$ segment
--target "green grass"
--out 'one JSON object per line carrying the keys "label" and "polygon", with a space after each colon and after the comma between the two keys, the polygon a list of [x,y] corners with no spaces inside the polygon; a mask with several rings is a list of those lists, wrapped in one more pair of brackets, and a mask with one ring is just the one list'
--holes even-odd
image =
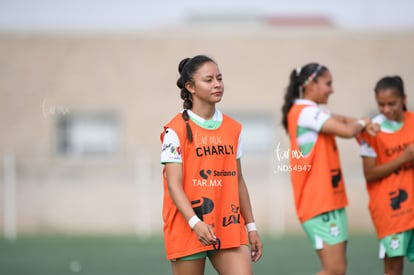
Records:
{"label": "green grass", "polygon": [[[0,238],[0,275],[70,275],[77,274],[96,275],[171,274],[170,264],[165,258],[164,246],[162,238],[153,238],[145,240],[134,237],[23,237],[12,243]],[[264,249],[264,254],[262,259],[254,265],[255,274],[307,275],[316,273],[319,269],[319,262],[315,252],[311,247],[309,240],[303,236],[291,236],[278,239],[274,238],[263,237]],[[382,261],[377,258],[378,246],[377,241],[374,236],[351,236],[348,247],[348,274],[353,275],[383,274],[383,268]],[[405,262],[405,274],[414,274],[414,263]],[[216,274],[209,263],[206,269],[206,275]]]}

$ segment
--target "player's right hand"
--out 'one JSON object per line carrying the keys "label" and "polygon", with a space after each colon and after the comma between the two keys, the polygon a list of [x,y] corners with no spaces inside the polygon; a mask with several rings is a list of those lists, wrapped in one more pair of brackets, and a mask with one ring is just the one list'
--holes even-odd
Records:
{"label": "player's right hand", "polygon": [[406,147],[403,153],[403,155],[406,161],[414,161],[414,144],[410,144],[410,145]]}
{"label": "player's right hand", "polygon": [[214,245],[217,243],[217,239],[214,232],[213,228],[208,224],[203,222],[204,221],[199,221],[201,222],[196,223],[193,229],[195,232],[199,241],[205,246]]}

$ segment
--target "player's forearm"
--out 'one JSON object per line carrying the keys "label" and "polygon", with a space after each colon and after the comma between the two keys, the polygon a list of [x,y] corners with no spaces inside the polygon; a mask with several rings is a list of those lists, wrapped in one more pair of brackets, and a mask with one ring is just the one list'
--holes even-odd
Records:
{"label": "player's forearm", "polygon": [[171,198],[176,207],[186,220],[190,219],[194,214],[193,210],[186,194],[185,194],[182,184],[183,186],[182,164],[171,163],[166,165],[165,170],[167,182],[168,191]]}
{"label": "player's forearm", "polygon": [[194,211],[191,206],[185,193],[181,187],[176,184],[168,184],[168,191],[171,198],[174,204],[182,215],[188,221],[191,217],[195,215]]}
{"label": "player's forearm", "polygon": [[335,119],[336,120],[345,124],[351,124],[355,123],[357,119],[337,114],[331,114],[331,118]]}
{"label": "player's forearm", "polygon": [[367,182],[374,182],[379,180],[390,175],[394,172],[405,163],[404,159],[400,156],[391,161],[384,164],[374,166],[369,168],[365,168],[364,171],[364,175]]}
{"label": "player's forearm", "polygon": [[242,179],[240,180],[239,181],[239,192],[240,210],[241,214],[245,220],[246,224],[254,222],[254,219],[250,200],[248,191],[245,183],[243,179]]}

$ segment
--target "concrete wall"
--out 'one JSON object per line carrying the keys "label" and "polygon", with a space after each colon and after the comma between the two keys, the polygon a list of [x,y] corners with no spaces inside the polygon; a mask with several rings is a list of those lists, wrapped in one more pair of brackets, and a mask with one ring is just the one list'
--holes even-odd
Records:
{"label": "concrete wall", "polygon": [[[414,32],[346,32],[334,29],[273,29],[227,30],[215,31],[177,30],[123,34],[99,33],[70,33],[0,34],[0,128],[2,133],[0,141],[0,158],[10,155],[15,157],[17,203],[16,207],[17,229],[19,234],[53,233],[81,234],[117,234],[122,233],[161,234],[162,181],[161,175],[159,134],[163,125],[183,106],[175,83],[178,76],[177,65],[182,58],[202,53],[211,56],[217,61],[224,76],[225,96],[218,108],[229,114],[264,114],[274,121],[274,145],[263,155],[245,153],[242,163],[258,225],[263,231],[274,234],[301,232],[294,210],[288,173],[274,173],[279,163],[274,153],[277,143],[286,150],[290,145],[280,125],[280,110],[289,73],[296,67],[314,61],[327,65],[333,74],[335,92],[327,107],[333,112],[358,117],[376,113],[373,89],[376,82],[383,75],[398,74],[405,80],[409,108],[414,106],[414,98],[409,95],[414,86],[414,55],[412,51]],[[56,151],[57,135],[56,124],[60,116],[102,111],[114,113],[120,119],[120,153],[105,157],[64,157]],[[338,140],[350,204],[348,212],[351,231],[373,231],[367,208],[367,198],[357,146],[354,140]],[[0,201],[5,202],[5,171],[0,171]],[[4,227],[7,205],[0,203],[0,229]]]}

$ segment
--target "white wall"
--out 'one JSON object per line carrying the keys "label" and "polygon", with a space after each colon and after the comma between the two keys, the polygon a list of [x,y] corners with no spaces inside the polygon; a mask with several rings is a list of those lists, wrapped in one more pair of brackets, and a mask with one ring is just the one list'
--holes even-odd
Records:
{"label": "white wall", "polygon": [[330,17],[338,27],[345,29],[414,29],[414,18],[412,14],[414,7],[414,2],[409,0],[351,0],[347,1],[339,0],[316,0],[312,1],[304,0],[280,1],[264,0],[260,1],[218,0],[212,0],[207,2],[186,0],[169,1],[165,0],[144,1],[124,0],[56,0],[1,0],[0,5],[0,30],[18,30],[22,31],[33,30],[78,30],[123,31],[162,27],[169,27],[184,24],[187,17],[196,14],[229,15],[240,14],[248,16],[273,16],[322,15]]}

